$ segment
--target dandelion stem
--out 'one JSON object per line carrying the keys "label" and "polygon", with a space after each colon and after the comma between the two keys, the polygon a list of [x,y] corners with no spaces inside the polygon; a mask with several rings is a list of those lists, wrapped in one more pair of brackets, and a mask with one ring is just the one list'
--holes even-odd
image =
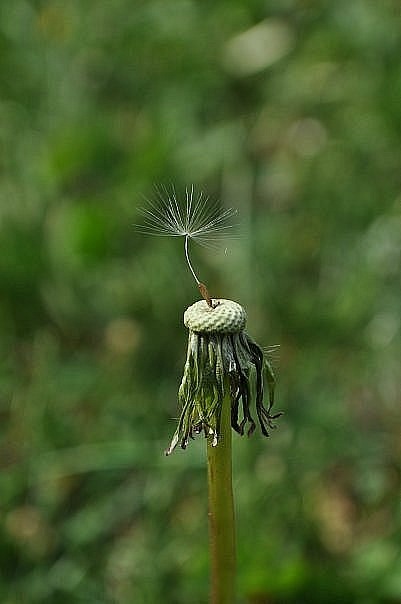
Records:
{"label": "dandelion stem", "polygon": [[220,439],[217,446],[213,446],[212,439],[208,440],[207,451],[208,469],[209,505],[209,520],[211,567],[211,604],[231,604],[235,601],[234,592],[235,569],[236,565],[235,543],[234,506],[233,500],[232,479],[231,426],[231,400],[229,384],[226,379],[225,388],[225,395],[222,402]]}

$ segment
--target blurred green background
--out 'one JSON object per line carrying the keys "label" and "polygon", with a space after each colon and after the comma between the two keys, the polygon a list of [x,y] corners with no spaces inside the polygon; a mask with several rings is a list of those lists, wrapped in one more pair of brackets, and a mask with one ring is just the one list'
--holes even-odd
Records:
{"label": "blurred green background", "polygon": [[203,604],[208,595],[208,555],[205,444],[202,438],[165,459],[163,453],[175,428],[176,396],[186,352],[186,331],[182,324],[182,311],[199,297],[183,258],[182,241],[141,236],[132,225],[141,221],[138,209],[154,196],[154,184],[174,184],[181,193],[189,183],[238,211],[238,239],[215,252],[193,247],[193,261],[214,295],[235,299],[247,307],[249,332],[262,345],[281,344],[277,409],[285,411],[271,439],[234,437],[234,474],[238,527],[238,604],[393,604],[401,602],[400,267],[401,227],[401,25],[398,1],[208,0],[97,1],[3,0],[0,5],[0,433],[0,600],[2,604]]}

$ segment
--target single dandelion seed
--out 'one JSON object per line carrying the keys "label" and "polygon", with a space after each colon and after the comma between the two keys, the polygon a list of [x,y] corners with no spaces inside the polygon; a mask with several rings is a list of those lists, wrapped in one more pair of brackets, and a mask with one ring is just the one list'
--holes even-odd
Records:
{"label": "single dandelion seed", "polygon": [[203,297],[210,307],[212,303],[207,287],[199,278],[190,259],[189,244],[190,240],[205,246],[212,247],[219,238],[231,236],[233,227],[231,220],[236,213],[235,209],[221,209],[218,204],[213,202],[201,192],[195,194],[194,184],[185,190],[185,203],[180,203],[174,188],[161,187],[156,190],[157,197],[156,201],[149,201],[147,207],[139,209],[144,218],[144,223],[140,225],[135,225],[140,232],[151,235],[162,236],[184,237],[184,252],[188,267]]}

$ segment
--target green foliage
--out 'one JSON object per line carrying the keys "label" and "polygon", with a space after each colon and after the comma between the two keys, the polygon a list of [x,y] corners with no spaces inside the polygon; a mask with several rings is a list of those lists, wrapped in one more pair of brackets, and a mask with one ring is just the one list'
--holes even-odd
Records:
{"label": "green foliage", "polygon": [[155,183],[175,183],[179,191],[192,182],[239,213],[241,238],[219,251],[192,251],[212,295],[238,300],[247,309],[249,330],[261,344],[281,344],[277,408],[286,412],[270,440],[233,438],[239,560],[238,602],[286,604],[394,604],[400,601],[400,369],[401,111],[401,32],[397,2],[239,2],[148,1],[76,2],[14,0],[0,3],[0,353],[0,510],[0,601],[4,604],[147,603],[196,604],[207,601],[208,578],[205,454],[203,441],[166,459],[163,453],[175,424],[177,391],[185,355],[186,334],[181,313],[199,297],[183,259],[181,241],[142,237],[131,225],[140,221],[138,210]]}

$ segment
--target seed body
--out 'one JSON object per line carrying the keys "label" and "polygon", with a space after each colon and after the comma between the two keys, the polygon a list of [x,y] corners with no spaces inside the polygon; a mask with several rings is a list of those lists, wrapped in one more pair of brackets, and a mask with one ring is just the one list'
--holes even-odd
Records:
{"label": "seed body", "polygon": [[225,299],[212,299],[213,307],[208,306],[205,300],[198,301],[189,307],[184,314],[184,325],[191,331],[198,333],[233,334],[241,332],[245,327],[247,315],[242,306],[233,301]]}

